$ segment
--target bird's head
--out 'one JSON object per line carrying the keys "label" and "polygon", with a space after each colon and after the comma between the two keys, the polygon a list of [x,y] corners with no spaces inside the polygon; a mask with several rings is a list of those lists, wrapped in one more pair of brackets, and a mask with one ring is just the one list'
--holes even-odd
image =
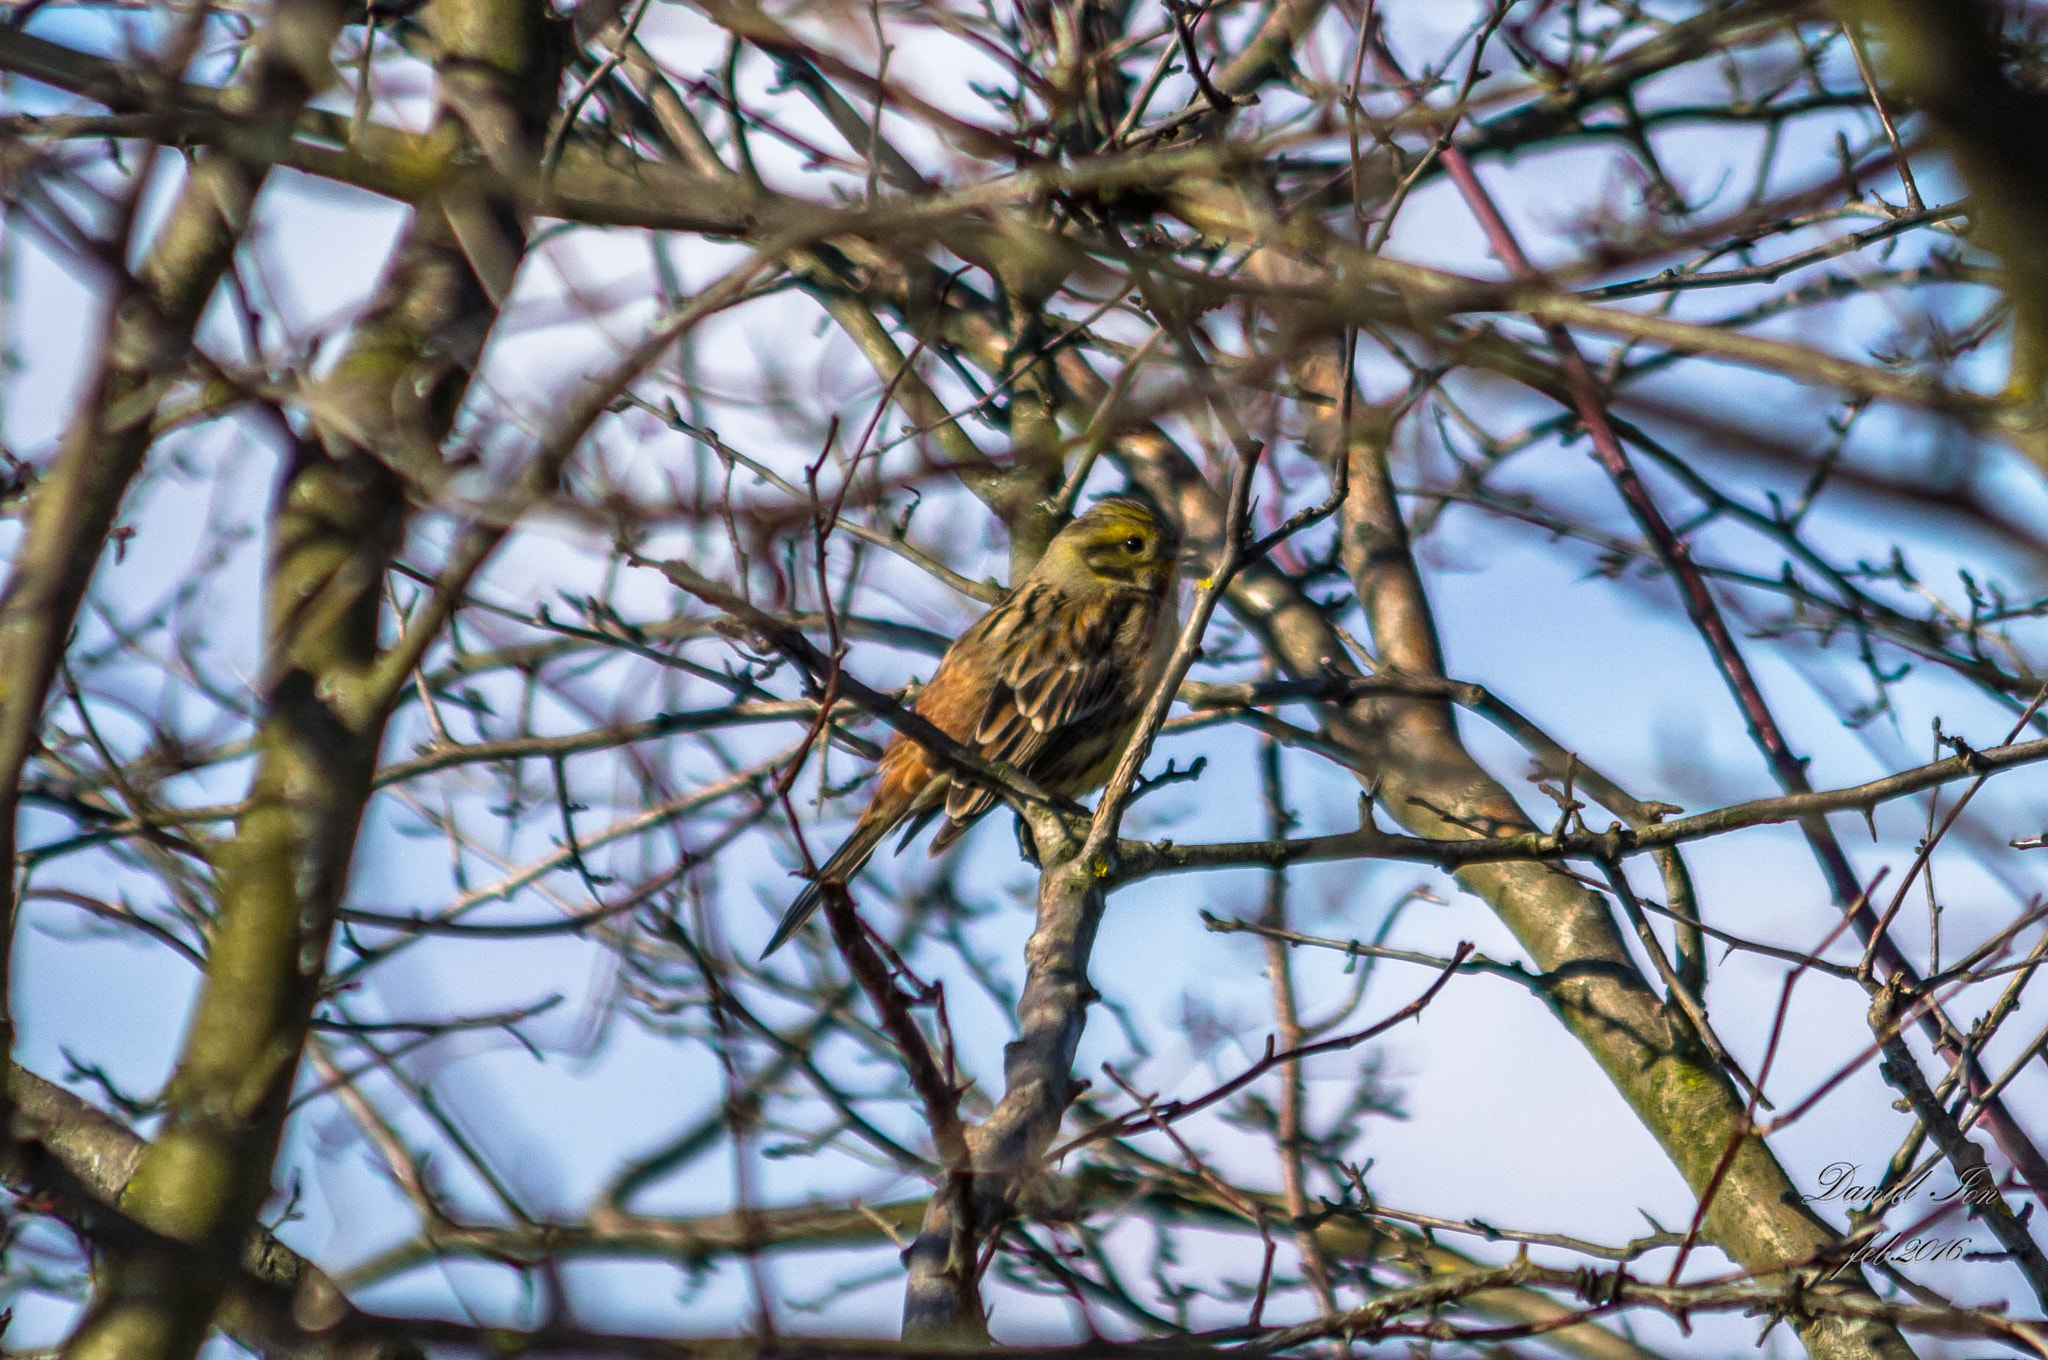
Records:
{"label": "bird's head", "polygon": [[1133,587],[1162,593],[1170,587],[1179,568],[1180,548],[1178,533],[1144,502],[1126,496],[1105,497],[1064,528],[1051,542],[1033,575],[1067,589]]}

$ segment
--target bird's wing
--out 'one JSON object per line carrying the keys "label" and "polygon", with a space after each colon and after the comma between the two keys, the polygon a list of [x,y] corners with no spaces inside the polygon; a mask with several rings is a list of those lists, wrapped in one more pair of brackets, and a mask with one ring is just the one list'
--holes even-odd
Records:
{"label": "bird's wing", "polygon": [[[1104,727],[1119,718],[1130,703],[1128,660],[1118,656],[1117,635],[1140,602],[1122,593],[1077,601],[1046,585],[1028,586],[998,620],[992,618],[985,638],[995,679],[970,742],[982,755],[1011,764],[1029,776],[1052,767],[1078,742],[1100,740]],[[955,780],[947,795],[946,812],[956,823],[971,820],[992,806],[996,796],[985,788]]]}
{"label": "bird's wing", "polygon": [[[1005,762],[1034,778],[1063,766],[1079,744],[1105,742],[1131,705],[1132,667],[1118,652],[1118,635],[1142,601],[1120,591],[1077,600],[1044,583],[1027,583],[952,648],[918,702],[918,712],[989,759]],[[796,898],[775,931],[763,958],[791,938],[821,903],[825,883],[843,883],[859,870],[892,828],[907,818],[913,836],[937,809],[922,802],[932,791],[930,765],[917,747],[899,740],[884,758],[876,795],[851,835]],[[948,785],[943,807],[950,820],[932,841],[934,854],[949,844],[997,800],[991,790],[954,778]],[[987,676],[985,698],[978,694],[981,676]]]}

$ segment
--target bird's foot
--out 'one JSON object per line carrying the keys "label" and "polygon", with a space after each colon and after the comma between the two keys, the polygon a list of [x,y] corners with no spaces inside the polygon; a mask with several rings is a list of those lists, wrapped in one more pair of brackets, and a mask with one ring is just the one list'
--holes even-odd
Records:
{"label": "bird's foot", "polygon": [[1015,815],[1014,822],[1017,844],[1020,856],[1035,868],[1043,868],[1042,863],[1034,835],[1026,818],[1021,815]]}

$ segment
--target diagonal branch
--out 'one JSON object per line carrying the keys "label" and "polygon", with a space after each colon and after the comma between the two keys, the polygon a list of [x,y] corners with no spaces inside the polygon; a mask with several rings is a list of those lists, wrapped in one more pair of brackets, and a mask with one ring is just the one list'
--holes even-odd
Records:
{"label": "diagonal branch", "polygon": [[[1673,532],[1622,447],[1595,378],[1566,328],[1553,324],[1545,330],[1564,367],[1573,400],[1600,461],[1660,561],[1677,581],[1686,613],[1700,633],[1775,779],[1790,796],[1813,792],[1802,761],[1792,751],[1706,583],[1682,540]],[[1822,871],[1837,910],[1851,917],[1852,925],[1892,977],[1917,995],[1925,992],[1917,971],[1882,927],[1838,838],[1822,816],[1800,818],[1800,828]],[[1498,254],[1517,277],[1533,276],[1533,269],[1469,163],[1454,148],[1445,152],[1445,164]],[[1987,1099],[1984,1116],[2000,1146],[2039,1196],[2048,1190],[2048,1159],[2038,1150],[1999,1097]],[[1952,1060],[1962,1059],[1972,1091],[1987,1092],[1990,1080],[1951,1022],[1931,1006],[1920,1017],[1936,1047]]]}
{"label": "diagonal branch", "polygon": [[[1833,1234],[1795,1200],[1790,1180],[1759,1138],[1741,1136],[1743,1103],[1706,1054],[1662,1007],[1638,973],[1599,898],[1572,880],[1541,866],[1503,864],[1462,869],[1459,879],[1501,915],[1551,982],[1546,994],[1561,1022],[1581,1041],[1695,1187],[1703,1189],[1733,1138],[1735,1147],[1708,1227],[1731,1256],[1757,1269],[1810,1256],[1833,1241]],[[1327,716],[1328,736],[1354,751],[1379,782],[1378,804],[1411,828],[1436,839],[1469,839],[1477,825],[1523,835],[1534,831],[1520,810],[1464,749],[1442,703],[1425,700],[1360,700]],[[1408,674],[1441,675],[1440,648],[1388,478],[1382,441],[1343,431],[1337,450],[1353,459],[1343,532],[1344,557],[1384,660]],[[1249,570],[1231,595],[1233,609],[1297,679],[1353,670],[1347,651],[1317,608],[1277,569]],[[1159,435],[1125,441],[1120,451],[1133,473],[1159,501],[1178,509],[1192,539],[1212,538],[1223,517],[1216,496],[1185,456]],[[1831,1357],[1906,1356],[1898,1331],[1878,1321],[1814,1318],[1801,1333],[1812,1353]]]}

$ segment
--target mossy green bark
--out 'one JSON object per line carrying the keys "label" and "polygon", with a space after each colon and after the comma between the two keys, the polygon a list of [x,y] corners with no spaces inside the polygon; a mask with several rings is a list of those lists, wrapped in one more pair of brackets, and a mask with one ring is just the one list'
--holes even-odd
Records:
{"label": "mossy green bark", "polygon": [[[429,493],[438,483],[439,447],[480,357],[500,296],[474,261],[489,249],[515,264],[524,247],[523,227],[509,205],[456,185],[418,210],[345,354],[307,401],[314,433],[288,455],[272,515],[256,767],[246,809],[216,861],[218,916],[204,980],[165,1099],[167,1117],[121,1197],[123,1211],[184,1249],[130,1249],[110,1256],[93,1305],[66,1349],[68,1360],[188,1360],[204,1338],[239,1250],[270,1190],[270,1176],[305,1035],[321,988],[334,913],[342,897],[387,713],[357,701],[377,658],[377,627],[385,574],[406,523],[409,493]],[[441,126],[501,151],[534,134],[556,87],[545,9],[537,0],[436,0],[427,13],[443,78]]]}
{"label": "mossy green bark", "polygon": [[[18,783],[40,736],[43,705],[90,580],[107,545],[120,505],[152,442],[151,421],[166,385],[182,368],[193,330],[241,236],[268,166],[247,150],[200,153],[136,272],[116,290],[101,338],[99,361],[51,467],[30,498],[25,528],[0,595],[0,864],[9,868],[0,881],[0,1055],[12,1050],[13,1032],[7,998],[14,908],[12,875]],[[292,0],[281,5],[255,45],[244,82],[223,98],[237,112],[279,120],[283,127],[328,78],[327,51],[342,23],[337,0]],[[0,1078],[0,1127],[6,1127],[7,1104],[4,1078]]]}

